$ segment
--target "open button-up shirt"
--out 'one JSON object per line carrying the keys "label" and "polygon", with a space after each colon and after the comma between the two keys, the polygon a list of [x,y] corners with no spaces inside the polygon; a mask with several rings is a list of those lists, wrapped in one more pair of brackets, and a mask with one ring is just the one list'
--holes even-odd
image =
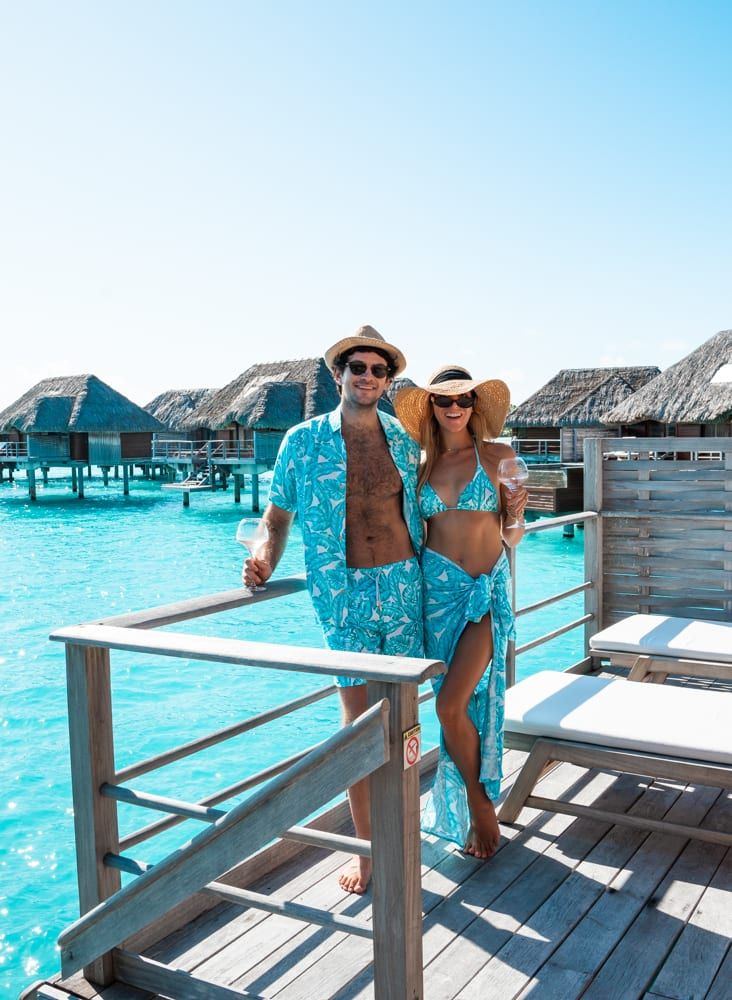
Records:
{"label": "open button-up shirt", "polygon": [[[322,624],[340,627],[345,626],[347,608],[346,529],[347,452],[341,429],[341,407],[295,426],[288,431],[280,447],[272,478],[269,501],[283,509],[297,514],[303,536],[307,582],[314,608]],[[410,437],[394,417],[377,410],[391,456],[402,480],[403,488],[403,514],[416,556],[420,554],[422,543],[422,523],[416,501],[416,486],[420,455],[419,445]]]}

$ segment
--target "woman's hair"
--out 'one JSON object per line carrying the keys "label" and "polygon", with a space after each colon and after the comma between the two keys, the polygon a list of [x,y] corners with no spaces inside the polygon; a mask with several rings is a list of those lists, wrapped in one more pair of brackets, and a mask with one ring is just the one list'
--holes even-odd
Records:
{"label": "woman's hair", "polygon": [[[421,424],[420,444],[425,454],[425,460],[420,469],[418,478],[417,493],[420,492],[425,482],[429,479],[440,451],[440,429],[434,414],[431,396],[439,393],[433,393],[427,398],[426,407],[426,415]],[[474,440],[479,444],[483,441],[491,438],[485,415],[480,411],[480,399],[476,396],[472,413],[468,425],[471,434]]]}

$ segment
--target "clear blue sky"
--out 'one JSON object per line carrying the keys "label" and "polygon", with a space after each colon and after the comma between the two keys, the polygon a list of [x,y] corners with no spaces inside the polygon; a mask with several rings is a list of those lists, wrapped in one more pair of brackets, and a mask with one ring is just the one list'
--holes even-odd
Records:
{"label": "clear blue sky", "polygon": [[2,331],[1,408],[43,377],[91,371],[142,404],[163,389],[223,385],[253,362],[315,355],[364,322],[402,346],[417,382],[446,361],[467,363],[475,375],[505,377],[518,403],[562,367],[673,363],[720,329],[732,327],[732,74],[732,5],[728,2],[406,2],[97,2],[0,0],[0,327]]}

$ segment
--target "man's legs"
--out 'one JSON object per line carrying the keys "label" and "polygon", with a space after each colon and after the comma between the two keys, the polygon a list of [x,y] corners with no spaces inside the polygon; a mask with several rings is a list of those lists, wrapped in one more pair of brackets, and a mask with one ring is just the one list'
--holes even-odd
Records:
{"label": "man's legs", "polygon": [[[371,840],[369,793],[369,778],[364,778],[348,789],[348,795],[356,836],[366,840]],[[372,865],[370,858],[354,855],[353,864],[339,876],[339,883],[345,891],[360,894],[366,891],[371,875]],[[358,685],[340,688],[342,723],[346,725],[352,722],[367,709],[367,684]]]}

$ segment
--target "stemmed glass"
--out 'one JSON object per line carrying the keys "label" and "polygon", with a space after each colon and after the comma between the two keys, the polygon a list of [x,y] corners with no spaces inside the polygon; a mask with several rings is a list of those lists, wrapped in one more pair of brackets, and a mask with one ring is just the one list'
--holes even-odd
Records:
{"label": "stemmed glass", "polygon": [[[251,557],[256,559],[269,539],[268,529],[263,520],[255,518],[243,518],[238,524],[236,534],[236,541],[244,546],[248,551]],[[265,585],[248,588],[252,591],[265,591]]]}
{"label": "stemmed glass", "polygon": [[[517,457],[501,459],[498,465],[497,474],[499,482],[503,484],[510,493],[514,493],[522,484],[528,480],[529,472],[526,464],[523,459]],[[513,524],[506,527],[525,527],[525,521],[522,513]]]}

